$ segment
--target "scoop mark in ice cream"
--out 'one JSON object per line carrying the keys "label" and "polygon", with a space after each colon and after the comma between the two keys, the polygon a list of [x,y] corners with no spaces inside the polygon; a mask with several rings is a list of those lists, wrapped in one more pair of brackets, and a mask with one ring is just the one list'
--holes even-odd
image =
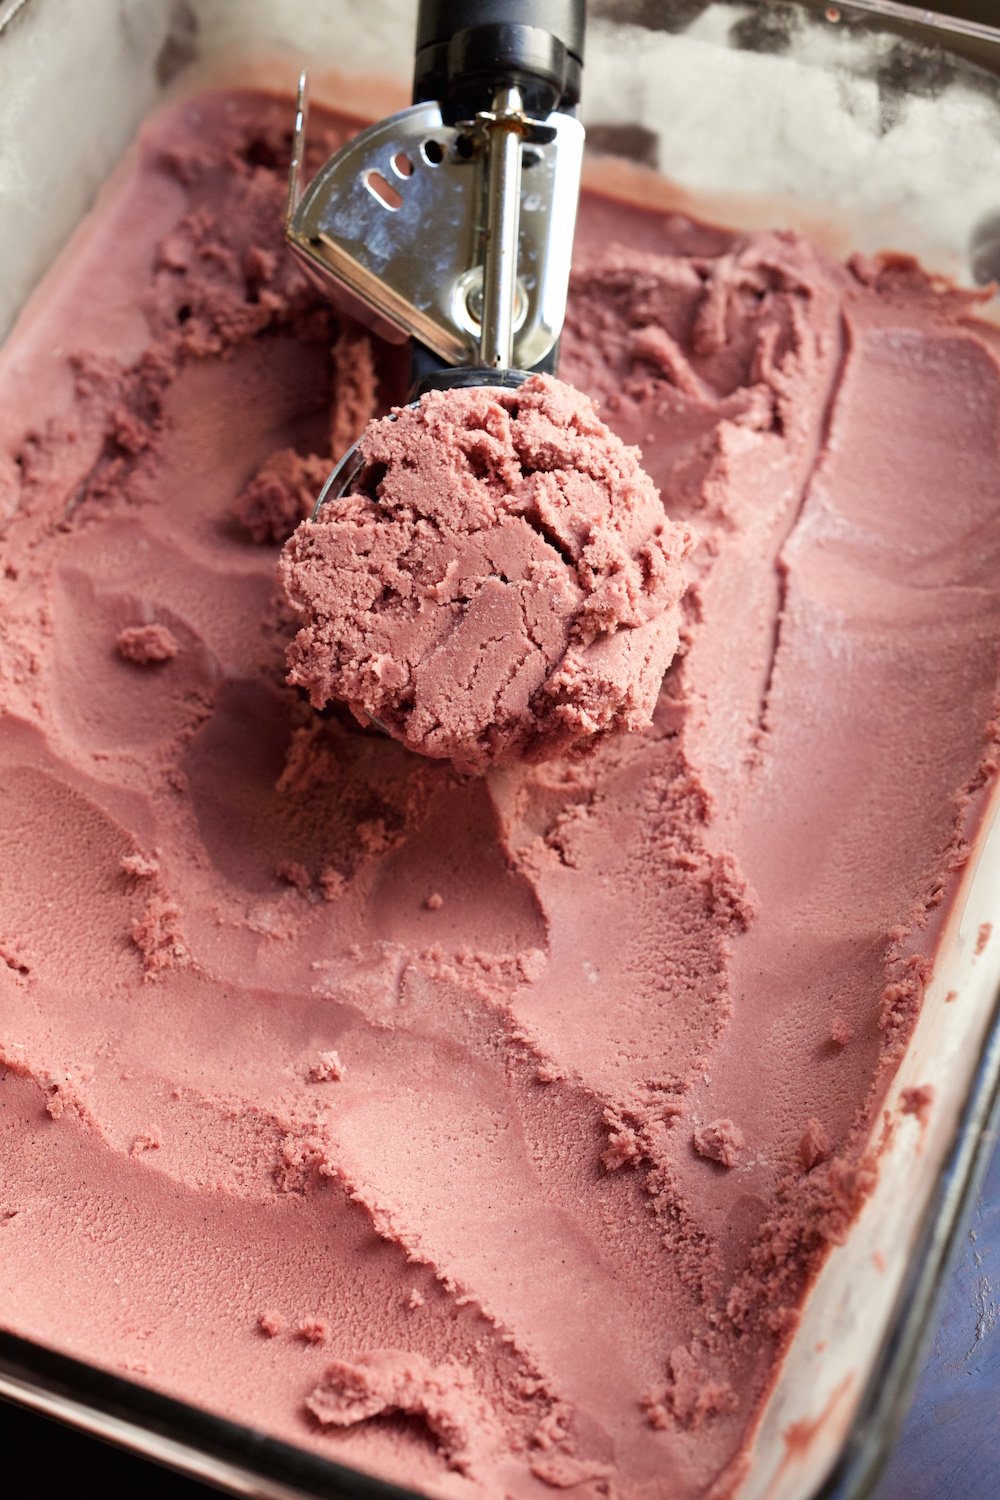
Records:
{"label": "scoop mark in ice cream", "polygon": [[684,558],[691,544],[689,530],[666,521],[658,493],[631,451],[601,422],[589,398],[550,377],[533,376],[515,391],[486,388],[431,393],[368,428],[359,446],[367,467],[356,492],[324,504],[314,523],[302,525],[285,548],[281,571],[288,598],[305,620],[289,652],[289,680],[305,688],[316,709],[342,699],[363,722],[371,718],[413,750],[471,767],[552,756],[593,746],[608,734],[649,728],[662,677],[678,647]]}

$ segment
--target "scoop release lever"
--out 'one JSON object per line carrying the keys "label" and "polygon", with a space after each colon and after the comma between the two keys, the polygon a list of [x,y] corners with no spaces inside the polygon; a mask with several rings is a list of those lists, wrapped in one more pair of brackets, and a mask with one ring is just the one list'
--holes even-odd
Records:
{"label": "scoop release lever", "polygon": [[305,189],[302,184],[308,81],[301,77],[285,233],[291,247],[334,299],[384,335],[421,343],[444,363],[483,378],[484,372],[551,368],[564,318],[584,140],[584,130],[574,115],[582,72],[584,7],[579,0],[422,0],[418,16],[413,105],[361,132],[332,155]]}

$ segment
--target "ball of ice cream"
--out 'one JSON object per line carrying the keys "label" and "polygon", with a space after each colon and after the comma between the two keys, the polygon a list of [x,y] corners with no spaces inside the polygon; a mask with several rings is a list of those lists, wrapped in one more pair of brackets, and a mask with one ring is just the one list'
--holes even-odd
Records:
{"label": "ball of ice cream", "polygon": [[606,734],[648,727],[662,678],[676,651],[689,533],[665,518],[658,492],[639,464],[637,451],[624,445],[601,421],[590,398],[557,380],[536,375],[516,389],[478,387],[423,395],[419,403],[369,425],[359,444],[366,466],[349,496],[324,504],[316,521],[300,525],[285,547],[280,567],[284,588],[304,622],[289,650],[289,680],[304,687],[316,708],[341,699],[364,721],[371,719],[413,750],[471,768],[520,759],[536,760],[591,745]]}

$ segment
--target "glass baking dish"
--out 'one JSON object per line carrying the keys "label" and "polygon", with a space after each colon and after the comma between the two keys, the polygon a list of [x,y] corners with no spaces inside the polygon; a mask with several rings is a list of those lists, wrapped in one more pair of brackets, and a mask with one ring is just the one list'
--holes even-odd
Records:
{"label": "glass baking dish", "polygon": [[[1000,32],[884,0],[832,5],[771,0],[599,0],[592,7],[583,113],[590,139],[589,183],[602,192],[675,206],[740,228],[785,227],[803,230],[839,253],[897,248],[967,285],[984,285],[1000,272],[1000,205],[995,170],[1000,132]],[[940,945],[920,1019],[884,1107],[897,1116],[903,1088],[931,1083],[936,1103],[925,1129],[905,1121],[880,1152],[880,1181],[847,1242],[832,1251],[805,1304],[802,1321],[762,1414],[738,1500],[845,1500],[865,1494],[898,1425],[936,1292],[985,1156],[1000,1077],[1000,955],[992,944],[977,964],[977,934],[996,912],[1000,895],[1000,794],[995,786]],[[236,80],[291,89],[301,63],[310,64],[314,95],[373,117],[406,102],[414,7],[406,0],[356,6],[305,0],[94,0],[75,8],[50,0],[9,0],[0,6],[0,337],[87,208],[142,118],[164,93]],[[399,1489],[8,1333],[0,1333],[0,1393],[240,1494],[271,1497],[404,1494]]]}

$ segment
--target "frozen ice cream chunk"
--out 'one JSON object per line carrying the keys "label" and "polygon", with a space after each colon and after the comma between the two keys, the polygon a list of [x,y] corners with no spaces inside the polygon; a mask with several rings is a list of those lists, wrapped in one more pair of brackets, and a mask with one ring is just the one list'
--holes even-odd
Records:
{"label": "frozen ice cream chunk", "polygon": [[281,565],[284,588],[304,621],[289,651],[289,680],[305,687],[316,708],[341,699],[361,718],[370,717],[413,750],[471,767],[521,759],[537,760],[593,744],[607,734],[648,728],[662,678],[677,649],[688,531],[666,519],[656,487],[640,467],[638,456],[605,426],[588,396],[552,378],[535,376],[516,390],[479,388],[426,394],[418,405],[371,424],[360,442],[366,467],[353,494],[324,506],[317,521],[300,526],[286,546]]}

